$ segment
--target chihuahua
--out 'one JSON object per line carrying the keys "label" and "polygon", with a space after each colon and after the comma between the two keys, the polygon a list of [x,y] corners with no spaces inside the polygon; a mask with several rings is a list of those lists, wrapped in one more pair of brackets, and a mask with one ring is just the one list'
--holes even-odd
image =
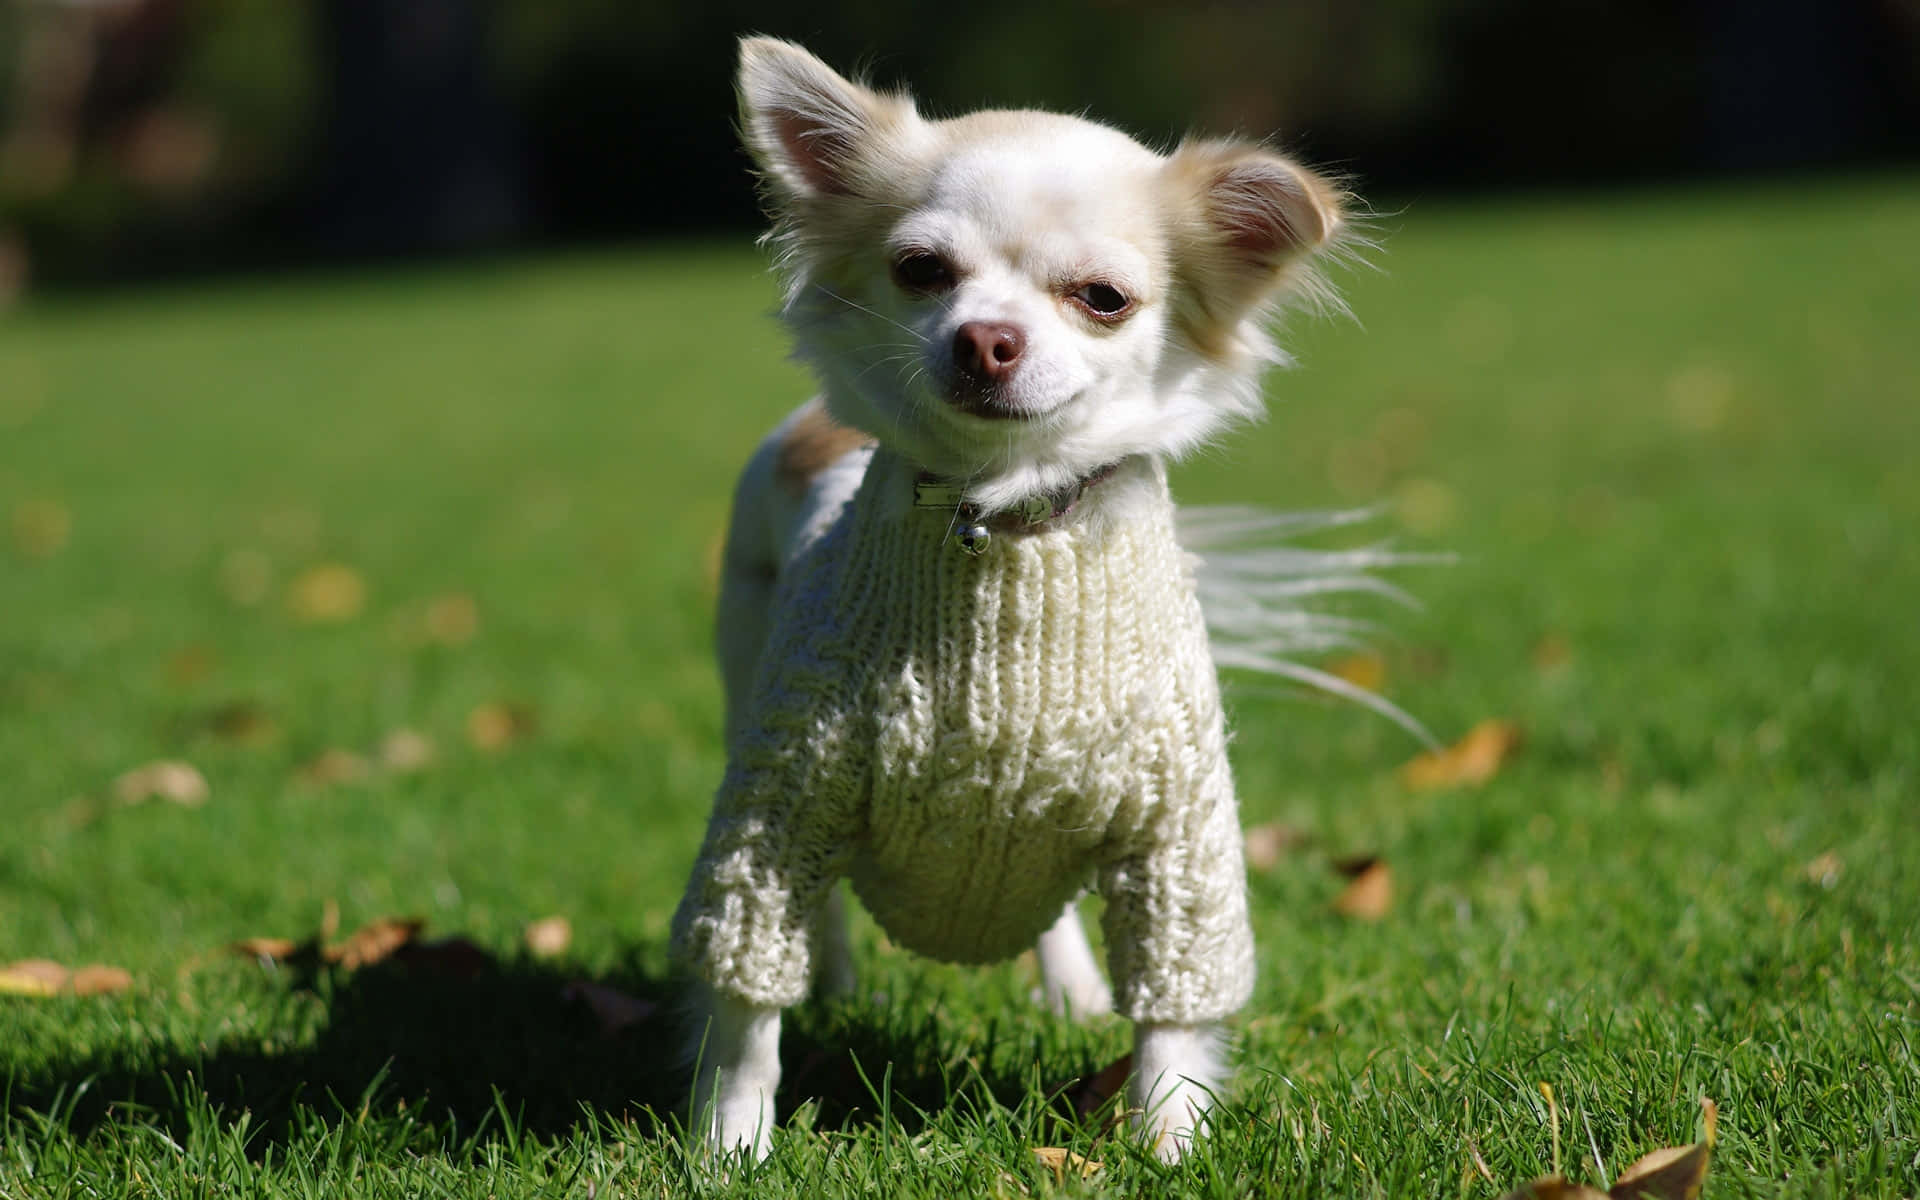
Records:
{"label": "chihuahua", "polygon": [[[844,921],[843,878],[896,944],[951,962],[995,962],[1035,947],[1046,1001],[1077,1017],[1117,1011],[1135,1024],[1131,1101],[1142,1136],[1166,1159],[1186,1153],[1226,1079],[1221,1022],[1250,998],[1254,968],[1238,821],[1200,569],[1175,524],[1166,465],[1261,411],[1260,374],[1283,357],[1267,330],[1282,305],[1327,294],[1314,262],[1342,240],[1348,197],[1340,186],[1257,142],[1193,139],[1164,154],[1091,120],[1034,111],[985,111],[942,121],[921,116],[911,98],[853,83],[795,44],[757,36],[741,42],[738,79],[743,137],[761,172],[784,295],[782,318],[823,389],[760,444],[738,485],[724,559],[718,643],[727,701],[728,769],[673,932],[675,960],[696,979],[695,1126],[713,1147],[764,1156],[771,1148],[781,1012],[814,990],[849,992],[854,978]],[[1102,899],[1109,984],[1080,925],[1077,902],[1090,889]]]}

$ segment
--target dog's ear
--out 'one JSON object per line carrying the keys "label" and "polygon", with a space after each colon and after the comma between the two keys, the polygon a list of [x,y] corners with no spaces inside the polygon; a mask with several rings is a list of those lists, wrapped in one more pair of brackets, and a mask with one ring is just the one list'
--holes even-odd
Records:
{"label": "dog's ear", "polygon": [[1166,167],[1220,247],[1242,258],[1249,270],[1272,270],[1327,243],[1338,231],[1342,219],[1339,191],[1315,173],[1262,146],[1226,141],[1207,141],[1182,144]]}
{"label": "dog's ear", "polygon": [[774,186],[796,200],[855,193],[862,151],[881,130],[913,115],[912,102],[902,96],[882,95],[843,77],[801,47],[778,39],[754,36],[741,39],[737,81],[743,138]]}
{"label": "dog's ear", "polygon": [[1237,340],[1236,326],[1244,316],[1271,301],[1291,284],[1313,289],[1314,274],[1296,267],[1338,237],[1342,224],[1341,190],[1327,180],[1260,144],[1231,141],[1191,141],[1180,146],[1164,165],[1164,178],[1172,191],[1177,263],[1185,284],[1184,319],[1197,342],[1209,348]]}

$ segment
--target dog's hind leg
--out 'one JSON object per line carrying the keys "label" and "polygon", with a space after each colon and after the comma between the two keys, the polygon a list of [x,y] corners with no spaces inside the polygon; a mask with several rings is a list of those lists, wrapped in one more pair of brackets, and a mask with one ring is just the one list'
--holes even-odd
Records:
{"label": "dog's hind leg", "polygon": [[1041,974],[1044,1000],[1052,1010],[1080,1018],[1107,1014],[1113,1010],[1112,994],[1090,946],[1078,912],[1077,901],[1070,901],[1053,925],[1040,935],[1036,948]]}
{"label": "dog's hind leg", "polygon": [[829,889],[815,919],[813,954],[814,970],[813,989],[816,996],[830,998],[851,996],[858,986],[853,958],[843,886],[838,884]]}

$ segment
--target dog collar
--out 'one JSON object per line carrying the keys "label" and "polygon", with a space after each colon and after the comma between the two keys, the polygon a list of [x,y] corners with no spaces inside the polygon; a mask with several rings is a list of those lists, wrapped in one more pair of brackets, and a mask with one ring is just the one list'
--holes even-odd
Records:
{"label": "dog collar", "polygon": [[949,537],[970,556],[983,555],[990,544],[992,532],[1031,533],[1071,512],[1088,489],[1110,478],[1121,465],[1115,461],[1060,489],[1022,498],[1010,507],[990,514],[965,498],[964,485],[924,471],[916,477],[914,485],[914,508],[951,512],[953,521]]}

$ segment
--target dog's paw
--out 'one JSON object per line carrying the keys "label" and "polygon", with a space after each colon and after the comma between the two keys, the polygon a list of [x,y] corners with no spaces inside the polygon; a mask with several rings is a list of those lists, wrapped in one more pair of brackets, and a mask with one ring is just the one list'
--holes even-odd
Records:
{"label": "dog's paw", "polygon": [[1148,1101],[1153,1107],[1142,1110],[1135,1117],[1136,1131],[1152,1152],[1164,1162],[1179,1162],[1190,1152],[1196,1139],[1207,1131],[1207,1113],[1212,1098],[1203,1090],[1184,1082],[1171,1088],[1156,1088]]}
{"label": "dog's paw", "polygon": [[730,1088],[723,1085],[712,1101],[710,1123],[706,1131],[708,1149],[720,1156],[748,1155],[754,1162],[767,1159],[772,1147],[771,1131],[776,1120],[772,1092],[751,1086]]}

